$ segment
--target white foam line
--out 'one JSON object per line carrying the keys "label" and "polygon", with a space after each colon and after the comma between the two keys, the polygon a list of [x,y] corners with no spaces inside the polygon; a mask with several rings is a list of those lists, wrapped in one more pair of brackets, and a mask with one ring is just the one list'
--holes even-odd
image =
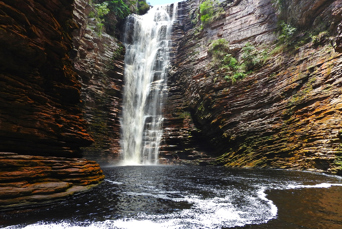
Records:
{"label": "white foam line", "polygon": [[331,188],[333,186],[338,186],[342,187],[342,184],[330,183],[320,183],[322,184],[310,185],[288,185],[288,186],[284,188],[287,189],[293,189],[310,188]]}
{"label": "white foam line", "polygon": [[112,184],[118,185],[122,185],[124,183],[120,182],[114,181],[107,179],[104,180]]}
{"label": "white foam line", "polygon": [[271,209],[272,216],[273,216],[272,218],[276,217],[278,212],[278,208],[276,206],[273,202],[273,201],[267,198],[266,190],[268,190],[264,187],[262,187],[258,192],[258,197],[263,200],[267,202]]}

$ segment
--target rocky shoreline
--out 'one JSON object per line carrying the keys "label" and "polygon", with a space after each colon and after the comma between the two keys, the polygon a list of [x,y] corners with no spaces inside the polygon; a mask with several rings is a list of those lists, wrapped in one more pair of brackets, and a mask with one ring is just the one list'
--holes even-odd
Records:
{"label": "rocky shoreline", "polygon": [[86,191],[99,184],[104,178],[102,171],[98,164],[95,162],[84,159],[74,158],[53,157],[41,156],[21,155],[14,153],[10,153],[0,152],[0,162],[1,166],[0,173],[0,210],[18,207],[28,206],[43,204],[47,202],[55,201],[73,194]]}

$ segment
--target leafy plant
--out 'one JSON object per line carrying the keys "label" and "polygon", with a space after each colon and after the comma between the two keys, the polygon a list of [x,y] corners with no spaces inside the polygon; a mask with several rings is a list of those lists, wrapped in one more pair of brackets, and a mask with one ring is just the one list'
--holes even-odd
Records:
{"label": "leafy plant", "polygon": [[95,13],[92,11],[91,11],[88,16],[88,17],[92,18],[96,17]]}
{"label": "leafy plant", "polygon": [[150,6],[145,2],[147,1],[139,1],[138,4],[138,14],[141,15],[145,14],[150,8]]}
{"label": "leafy plant", "polygon": [[191,23],[195,25],[199,22],[199,14],[198,9],[194,8],[196,9],[191,9],[189,13],[190,19],[191,19]]}
{"label": "leafy plant", "polygon": [[252,45],[251,45],[248,41],[242,49],[243,54],[242,52],[241,59],[242,61],[245,66],[245,70],[248,72],[261,67],[266,61],[268,57],[268,54],[266,50],[260,52]]}
{"label": "leafy plant", "polygon": [[95,6],[95,12],[90,12],[88,16],[96,19],[97,24],[96,25],[96,30],[100,36],[105,25],[107,33],[114,35],[115,28],[118,20],[123,19],[127,16],[133,11],[136,11],[136,7],[137,1],[135,0],[112,0],[108,1],[104,0],[89,0],[89,4]]}
{"label": "leafy plant", "polygon": [[209,45],[208,53],[212,56],[212,67],[216,67],[224,72],[225,72],[225,79],[230,81],[234,83],[238,80],[245,78],[248,74],[262,66],[266,61],[268,57],[268,53],[265,50],[261,52],[257,50],[254,46],[247,42],[242,49],[242,53],[239,61],[233,54],[229,47],[229,43],[224,39],[217,39]]}
{"label": "leafy plant", "polygon": [[126,3],[121,0],[110,0],[112,1],[107,1],[108,3],[108,8],[112,11],[113,11],[116,16],[121,19],[125,18],[127,16],[131,13],[130,9]]}
{"label": "leafy plant", "polygon": [[293,28],[290,24],[287,24],[283,21],[281,21],[280,24],[280,29],[279,42],[284,43],[290,43],[290,40],[293,36],[297,30],[294,26]]}
{"label": "leafy plant", "polygon": [[100,4],[95,4],[95,7],[97,12],[97,16],[100,18],[102,18],[110,12],[110,9],[108,7],[108,2],[104,2]]}
{"label": "leafy plant", "polygon": [[208,24],[212,23],[213,21],[217,19],[224,13],[224,9],[223,8],[219,6],[219,2],[216,0],[205,0],[204,2],[200,4],[200,19],[202,24],[201,28],[202,28]]}
{"label": "leafy plant", "polygon": [[222,59],[226,54],[230,52],[229,43],[227,40],[222,38],[223,39],[218,39],[213,41],[209,46],[208,53],[213,56],[214,60],[222,60]]}
{"label": "leafy plant", "polygon": [[[96,10],[95,12],[93,11],[90,12],[88,16],[92,18],[95,18],[97,23],[96,22],[97,31],[98,29],[98,34],[101,35],[104,24],[105,18],[104,20],[104,16],[108,14],[110,11],[108,7],[108,3],[106,2],[102,2],[104,3],[99,3],[94,5],[94,6]],[[92,4],[92,2],[89,3]]]}

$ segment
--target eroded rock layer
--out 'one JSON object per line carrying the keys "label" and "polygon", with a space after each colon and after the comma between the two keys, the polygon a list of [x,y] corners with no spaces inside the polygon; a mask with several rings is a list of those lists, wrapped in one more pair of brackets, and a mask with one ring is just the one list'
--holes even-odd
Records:
{"label": "eroded rock layer", "polygon": [[93,6],[89,5],[89,1],[85,0],[75,0],[74,19],[79,28],[73,32],[74,57],[73,57],[75,69],[79,73],[82,86],[81,92],[82,104],[82,108],[88,125],[87,130],[94,139],[94,145],[83,149],[85,157],[95,160],[103,164],[110,163],[118,159],[118,155],[120,148],[120,130],[119,115],[121,111],[122,100],[123,69],[124,65],[123,60],[124,48],[120,41],[106,33],[103,28],[100,28],[95,18],[87,15],[94,14],[95,10]]}
{"label": "eroded rock layer", "polygon": [[91,137],[86,133],[85,125],[79,105],[80,101],[80,84],[71,64],[68,54],[72,47],[70,32],[76,27],[72,20],[72,1],[36,1],[32,0],[26,1],[7,0],[0,2],[1,17],[0,32],[0,46],[1,50],[0,61],[1,70],[0,75],[1,88],[0,93],[0,150],[5,151],[70,157],[80,155],[80,146],[86,146],[92,143]]}
{"label": "eroded rock layer", "polygon": [[78,27],[72,19],[73,5],[73,0],[54,0],[50,1],[32,0],[23,1],[15,0],[5,0],[0,2],[0,151],[13,153],[0,153],[0,208],[16,205],[31,204],[60,197],[84,190],[103,179],[102,171],[96,163],[79,158],[81,154],[81,148],[89,145],[94,141],[86,131],[86,123],[79,105],[81,84],[69,58],[69,53],[72,49],[71,32]]}
{"label": "eroded rock layer", "polygon": [[44,203],[65,197],[73,194],[88,190],[93,186],[99,183],[104,177],[101,169],[97,163],[81,159],[57,157],[49,157],[25,155],[20,155],[13,153],[6,153],[0,152],[0,161],[1,165],[0,174],[0,209],[13,207],[30,206]]}
{"label": "eroded rock layer", "polygon": [[[342,98],[341,83],[342,56],[340,50],[341,1],[284,1],[288,11],[282,11],[282,7],[269,0],[243,0],[227,2],[223,7],[225,11],[223,16],[201,30],[194,22],[196,1],[188,1],[181,4],[180,22],[175,27],[173,39],[175,50],[174,67],[170,70],[169,85],[169,99],[166,109],[167,118],[165,124],[164,144],[166,149],[162,153],[175,161],[196,154],[204,158],[197,161],[202,162],[207,158],[205,154],[216,158],[217,163],[229,166],[246,167],[267,167],[305,169],[340,174],[342,161],[341,146],[341,130],[342,126],[341,111]],[[246,78],[233,83],[224,79],[225,72],[211,67],[212,58],[207,51],[211,41],[224,38],[228,41],[233,54],[241,58],[242,48],[248,41],[260,50],[266,50],[269,56],[264,66],[249,73]],[[299,30],[288,44],[279,44],[278,39],[279,33],[278,26],[280,19]],[[318,36],[305,39],[314,31],[307,28],[315,28]],[[190,138],[196,142],[186,149],[181,145],[186,145]],[[200,143],[207,146],[203,153],[198,153]],[[167,145],[172,145],[175,150],[168,150]]]}

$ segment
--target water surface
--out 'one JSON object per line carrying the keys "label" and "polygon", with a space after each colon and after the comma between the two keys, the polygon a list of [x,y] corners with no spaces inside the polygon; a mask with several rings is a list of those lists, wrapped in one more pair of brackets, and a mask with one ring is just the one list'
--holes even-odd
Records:
{"label": "water surface", "polygon": [[342,228],[342,185],[340,177],[303,172],[276,170],[231,169],[219,167],[163,166],[129,166],[104,168],[106,179],[102,184],[88,193],[72,197],[61,203],[28,211],[15,212],[15,214],[1,214],[0,223],[7,228],[330,228]]}

